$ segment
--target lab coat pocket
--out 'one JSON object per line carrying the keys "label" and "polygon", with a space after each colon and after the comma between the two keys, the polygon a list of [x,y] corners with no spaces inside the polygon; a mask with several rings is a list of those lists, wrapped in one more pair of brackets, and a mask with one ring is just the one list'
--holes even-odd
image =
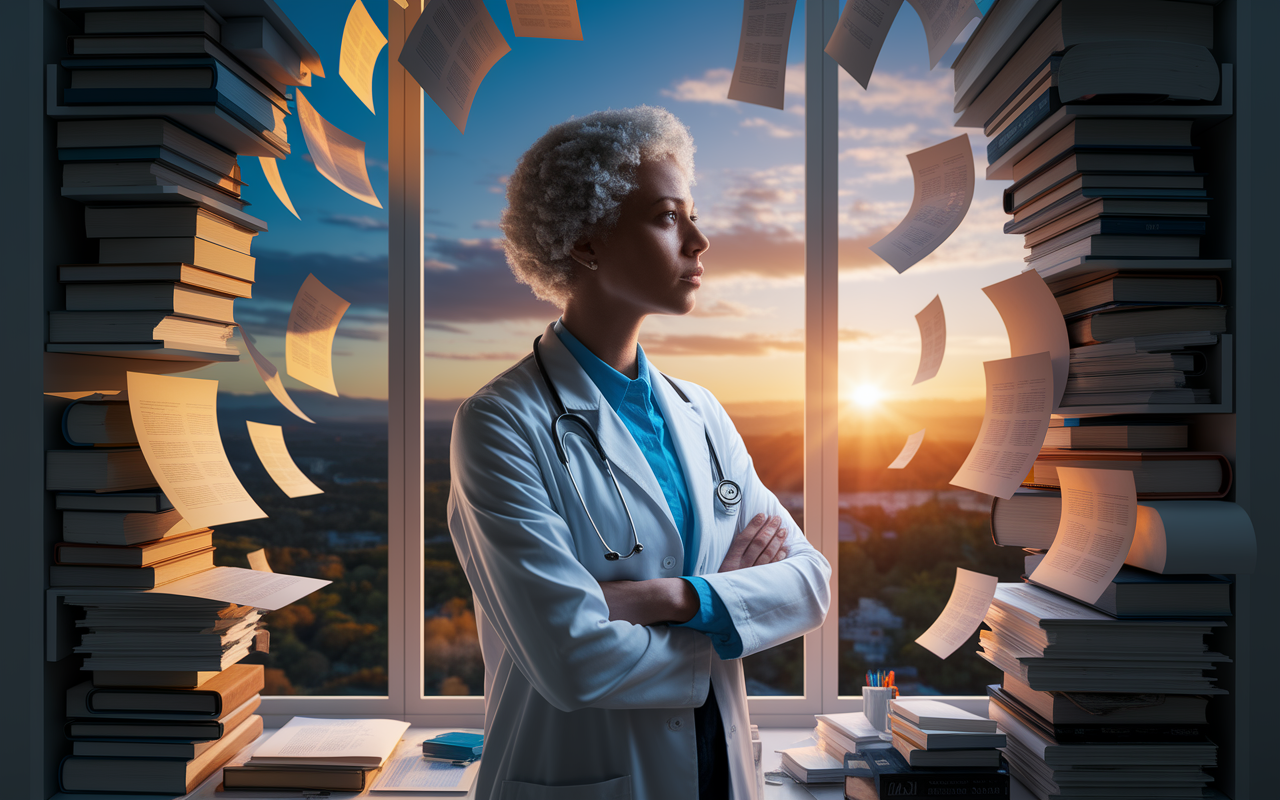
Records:
{"label": "lab coat pocket", "polygon": [[596,783],[553,786],[514,781],[503,781],[500,800],[628,800],[632,797],[630,775]]}

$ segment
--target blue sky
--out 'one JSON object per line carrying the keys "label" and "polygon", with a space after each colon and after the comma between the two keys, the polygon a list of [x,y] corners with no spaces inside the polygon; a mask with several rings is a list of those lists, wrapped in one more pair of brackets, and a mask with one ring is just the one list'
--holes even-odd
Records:
{"label": "blue sky", "polygon": [[[503,182],[524,149],[553,123],[602,108],[648,103],[668,107],[689,126],[699,147],[695,193],[702,223],[712,242],[698,310],[687,318],[653,318],[641,340],[663,370],[704,382],[726,402],[799,400],[803,381],[801,251],[803,219],[803,0],[799,3],[791,40],[786,108],[778,110],[724,100],[737,45],[742,9],[740,0],[645,5],[579,0],[584,42],[514,38],[504,0],[485,3],[512,48],[482,83],[464,135],[428,99],[425,116],[426,245],[428,264],[427,398],[465,397],[520,356],[554,312],[510,278],[498,247],[496,222],[505,203]],[[1020,240],[1000,234],[999,185],[981,180],[986,156],[977,156],[978,192],[965,224],[937,252],[900,277],[865,249],[902,218],[913,196],[906,154],[962,133],[951,127],[951,73],[944,65],[930,72],[922,27],[909,4],[903,4],[867,92],[840,71],[841,377],[850,385],[872,383],[897,400],[982,397],[982,360],[1008,356],[1003,327],[979,288],[1017,273],[1022,265]],[[289,121],[293,153],[279,169],[302,219],[296,221],[271,194],[255,160],[242,159],[247,197],[272,230],[255,241],[259,281],[253,301],[237,303],[238,318],[263,341],[263,351],[283,368],[282,326],[294,293],[309,271],[353,303],[335,341],[335,373],[344,396],[386,396],[385,292],[386,210],[363,204],[332,186],[308,162],[296,118]],[[367,143],[370,179],[378,196],[386,203],[386,49],[379,58],[374,84],[376,115],[369,112],[337,75],[341,35],[350,2],[281,0],[280,5],[319,51],[329,75],[302,92],[328,121]],[[949,357],[935,380],[911,388],[919,342],[913,317],[938,293],[948,314]],[[202,371],[234,392],[260,392],[252,366],[242,363]],[[387,7],[374,1],[367,9],[385,33]],[[980,131],[969,130],[975,154],[986,146]]]}

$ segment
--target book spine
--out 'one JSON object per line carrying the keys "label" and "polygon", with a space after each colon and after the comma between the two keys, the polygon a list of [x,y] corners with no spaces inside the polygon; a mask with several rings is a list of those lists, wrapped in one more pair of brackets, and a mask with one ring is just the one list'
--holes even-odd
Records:
{"label": "book spine", "polygon": [[1009,775],[1005,774],[967,775],[948,774],[930,775],[919,772],[886,774],[878,775],[876,781],[880,798],[898,798],[902,800],[922,800],[926,798],[978,796],[996,798],[1008,798],[1010,789]]}
{"label": "book spine", "polygon": [[1050,87],[1030,106],[988,144],[987,153],[989,163],[993,163],[1060,107],[1056,87]]}

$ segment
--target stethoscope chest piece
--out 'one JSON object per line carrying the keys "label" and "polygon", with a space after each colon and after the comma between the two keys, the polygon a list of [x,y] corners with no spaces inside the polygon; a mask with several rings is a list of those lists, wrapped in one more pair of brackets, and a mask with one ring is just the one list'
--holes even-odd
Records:
{"label": "stethoscope chest piece", "polygon": [[734,512],[741,499],[742,494],[741,489],[737,483],[728,479],[722,479],[718,484],[716,488],[716,494],[722,506],[724,513],[730,513]]}

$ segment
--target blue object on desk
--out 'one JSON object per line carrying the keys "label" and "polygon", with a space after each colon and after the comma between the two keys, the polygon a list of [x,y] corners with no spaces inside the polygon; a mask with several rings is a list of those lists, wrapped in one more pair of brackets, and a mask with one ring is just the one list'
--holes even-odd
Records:
{"label": "blue object on desk", "polygon": [[424,757],[432,760],[447,761],[457,763],[465,763],[476,760],[482,754],[484,738],[482,734],[463,732],[448,732],[426,740],[422,744]]}

